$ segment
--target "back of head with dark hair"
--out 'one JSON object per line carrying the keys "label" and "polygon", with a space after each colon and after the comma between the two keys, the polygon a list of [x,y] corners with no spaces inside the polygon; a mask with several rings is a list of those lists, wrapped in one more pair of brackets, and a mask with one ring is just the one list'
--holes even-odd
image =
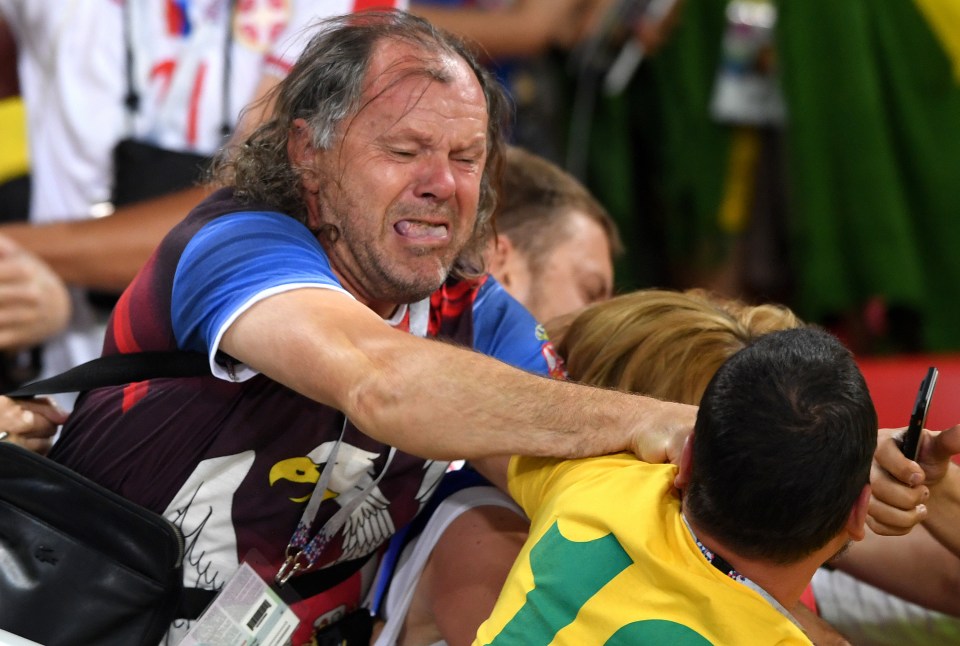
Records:
{"label": "back of head with dark hair", "polygon": [[693,442],[693,468],[683,500],[684,511],[699,526],[740,555],[784,564],[794,562],[823,547],[841,531],[864,485],[868,483],[871,461],[877,439],[877,417],[867,386],[850,352],[833,336],[815,328],[801,328],[766,334],[724,362],[708,386],[701,401]]}

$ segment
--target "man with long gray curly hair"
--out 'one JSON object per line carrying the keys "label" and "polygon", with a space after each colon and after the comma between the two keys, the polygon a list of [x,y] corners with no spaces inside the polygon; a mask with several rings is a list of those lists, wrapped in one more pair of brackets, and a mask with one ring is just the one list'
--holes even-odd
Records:
{"label": "man with long gray curly hair", "polygon": [[451,458],[471,459],[495,480],[505,475],[503,456],[514,454],[577,456],[632,449],[647,460],[675,459],[694,420],[694,408],[542,378],[563,371],[536,321],[483,272],[478,256],[495,202],[505,104],[501,91],[461,42],[420,19],[401,12],[355,14],[325,22],[274,95],[272,119],[222,158],[215,169],[223,185],[171,231],[119,301],[107,333],[104,354],[181,349],[208,355],[211,375],[186,379],[161,379],[92,391],[83,396],[50,456],[175,522],[187,537],[185,587],[217,591],[245,560],[262,576],[300,599],[291,606],[301,621],[293,643],[310,643],[314,632],[359,606],[380,546],[423,507]]}

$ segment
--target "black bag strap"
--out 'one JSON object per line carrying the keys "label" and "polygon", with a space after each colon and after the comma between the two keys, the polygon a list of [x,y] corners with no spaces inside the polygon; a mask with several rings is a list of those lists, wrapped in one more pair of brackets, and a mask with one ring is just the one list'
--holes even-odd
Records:
{"label": "black bag strap", "polygon": [[92,360],[49,378],[31,382],[5,394],[10,397],[32,397],[38,395],[83,391],[103,387],[133,383],[155,378],[168,378],[202,376],[211,374],[207,355],[198,352],[180,351],[152,351],[145,352],[110,355]]}

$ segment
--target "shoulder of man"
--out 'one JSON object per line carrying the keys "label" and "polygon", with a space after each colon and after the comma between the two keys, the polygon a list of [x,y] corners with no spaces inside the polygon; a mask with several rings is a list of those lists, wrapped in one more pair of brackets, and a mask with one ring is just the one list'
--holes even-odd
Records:
{"label": "shoulder of man", "polygon": [[433,310],[443,315],[470,313],[469,321],[472,327],[472,347],[477,351],[499,359],[511,365],[537,374],[559,378],[566,378],[563,364],[549,340],[541,324],[489,274],[478,279],[449,281],[434,296]]}

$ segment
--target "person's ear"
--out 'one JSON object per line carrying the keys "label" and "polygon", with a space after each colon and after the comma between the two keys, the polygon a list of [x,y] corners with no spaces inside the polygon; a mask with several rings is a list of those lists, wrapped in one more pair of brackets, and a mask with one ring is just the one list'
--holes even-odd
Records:
{"label": "person's ear", "polygon": [[507,292],[515,299],[529,308],[531,291],[533,287],[533,278],[527,258],[520,248],[513,243],[507,235],[499,234],[497,239],[492,262],[488,270]]}
{"label": "person's ear", "polygon": [[871,488],[870,484],[866,484],[856,500],[848,518],[846,525],[846,529],[852,540],[857,541],[863,540],[865,533],[865,527],[871,496]]}
{"label": "person's ear", "polygon": [[675,487],[680,490],[684,490],[689,483],[693,464],[693,433],[691,432],[685,439],[681,455],[678,473],[675,479]]}
{"label": "person's ear", "polygon": [[509,282],[512,278],[511,271],[511,260],[516,254],[516,250],[513,244],[508,237],[502,234],[498,234],[491,239],[487,247],[487,266],[488,270],[505,288],[509,288]]}
{"label": "person's ear", "polygon": [[317,151],[313,144],[313,135],[312,130],[304,119],[298,118],[292,122],[287,143],[287,153],[292,167],[300,172],[301,182],[304,188],[308,193],[315,194],[319,192],[320,183],[316,167],[317,163]]}

